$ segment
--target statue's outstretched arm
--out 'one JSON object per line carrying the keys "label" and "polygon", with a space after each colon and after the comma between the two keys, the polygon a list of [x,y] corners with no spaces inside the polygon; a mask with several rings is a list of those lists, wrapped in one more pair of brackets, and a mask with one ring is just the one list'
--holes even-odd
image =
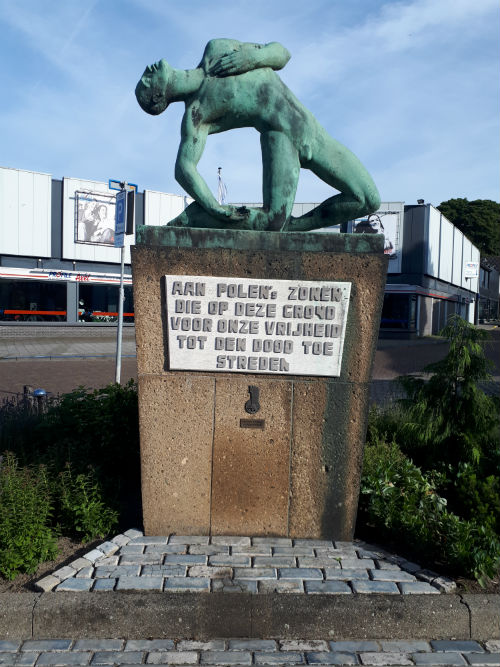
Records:
{"label": "statue's outstretched arm", "polygon": [[277,42],[273,42],[265,45],[250,43],[237,43],[237,49],[223,55],[215,61],[208,73],[213,76],[223,77],[241,74],[258,68],[269,67],[275,70],[282,69],[287,63],[291,56],[287,49]]}
{"label": "statue's outstretched arm", "polygon": [[209,129],[203,126],[194,129],[188,127],[189,123],[184,119],[181,132],[181,140],[175,166],[175,175],[176,179],[189,195],[199,203],[208,213],[221,220],[226,220],[230,214],[228,210],[219,204],[211,192],[208,186],[197,170],[197,165],[203,153]]}

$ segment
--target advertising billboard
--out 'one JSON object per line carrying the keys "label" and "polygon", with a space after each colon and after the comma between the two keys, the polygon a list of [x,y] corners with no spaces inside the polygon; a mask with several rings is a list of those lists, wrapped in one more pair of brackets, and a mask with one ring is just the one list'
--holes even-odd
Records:
{"label": "advertising billboard", "polygon": [[383,233],[385,238],[384,245],[384,254],[389,257],[388,273],[401,273],[402,241],[402,223],[404,215],[404,204],[399,202],[383,202],[377,212],[361,219],[353,221],[351,229],[353,233]]}
{"label": "advertising billboard", "polygon": [[79,191],[75,191],[75,242],[95,245],[114,246],[115,206],[115,196],[102,193]]}

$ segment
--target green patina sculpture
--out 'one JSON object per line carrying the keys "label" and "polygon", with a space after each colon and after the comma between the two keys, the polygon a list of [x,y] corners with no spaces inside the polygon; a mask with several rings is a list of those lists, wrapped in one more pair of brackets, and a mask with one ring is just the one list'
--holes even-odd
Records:
{"label": "green patina sculpture", "polygon": [[[195,201],[169,225],[176,226],[284,231],[307,231],[352,220],[377,210],[380,204],[379,193],[371,177],[356,156],[342,144],[332,138],[284,84],[274,70],[283,69],[291,56],[279,42],[262,45],[227,39],[215,39],[207,43],[200,65],[194,70],[175,70],[164,60],[147,67],[136,88],[136,97],[143,110],[152,115],[161,114],[171,102],[184,101],[186,107],[181,130],[181,139],[175,169],[176,179]],[[253,127],[260,132],[263,164],[263,208],[237,207],[219,204],[196,169],[209,135],[241,127]],[[301,167],[308,169],[339,192],[302,217],[292,218],[291,214]]]}

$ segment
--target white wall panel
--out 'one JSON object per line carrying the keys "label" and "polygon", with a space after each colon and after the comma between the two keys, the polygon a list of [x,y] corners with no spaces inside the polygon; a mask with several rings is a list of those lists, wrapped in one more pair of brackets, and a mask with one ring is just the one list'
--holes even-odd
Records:
{"label": "white wall panel", "polygon": [[464,277],[464,266],[467,261],[472,261],[472,244],[464,235],[463,252],[462,275],[461,286],[467,289],[470,289],[471,280]]}
{"label": "white wall panel", "polygon": [[[120,264],[120,249],[102,245],[75,243],[75,212],[76,192],[96,193],[115,196],[117,191],[110,190],[106,183],[69,178],[64,178],[63,185],[63,258],[71,260],[92,261]],[[134,242],[134,236],[125,236],[125,263],[130,264],[130,247]]]}
{"label": "white wall panel", "polygon": [[51,256],[51,175],[8,168],[0,168],[0,252],[6,254],[34,256],[43,258]]}
{"label": "white wall panel", "polygon": [[[479,292],[479,275],[478,277],[471,279],[467,281],[469,284],[469,288],[472,292],[477,293]],[[480,263],[480,252],[478,248],[472,245],[471,248],[471,261],[475,262]],[[478,272],[479,274],[479,269]]]}
{"label": "white wall panel", "polygon": [[441,214],[433,207],[429,205],[428,208],[428,215],[426,221],[427,254],[426,261],[425,273],[430,276],[438,278],[439,268],[440,244],[440,232]]}
{"label": "white wall panel", "polygon": [[454,226],[443,216],[441,216],[441,233],[440,250],[439,273],[439,279],[451,283],[452,279],[453,251]]}
{"label": "white wall panel", "polygon": [[454,285],[461,286],[463,267],[463,260],[462,256],[463,250],[463,241],[464,237],[462,232],[458,228],[454,227],[453,257],[453,261],[452,282]]}
{"label": "white wall panel", "polygon": [[144,195],[144,221],[145,225],[152,225],[156,226],[165,225],[171,220],[181,213],[187,205],[193,201],[190,197],[179,195],[175,195],[161,192],[145,190]]}

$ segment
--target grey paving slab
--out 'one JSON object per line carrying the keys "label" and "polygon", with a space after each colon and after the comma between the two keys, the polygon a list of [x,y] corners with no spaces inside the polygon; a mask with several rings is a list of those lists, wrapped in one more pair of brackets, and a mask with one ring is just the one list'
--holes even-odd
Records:
{"label": "grey paving slab", "polygon": [[462,653],[467,652],[483,652],[484,650],[478,642],[466,640],[431,640],[431,646],[434,651],[458,651]]}
{"label": "grey paving slab", "polygon": [[304,664],[305,660],[303,654],[298,652],[285,652],[273,653],[259,652],[254,654],[254,658],[255,664],[266,665],[277,665],[300,664]]}
{"label": "grey paving slab", "polygon": [[316,568],[297,568],[278,568],[278,575],[280,579],[292,579],[323,580],[323,574],[321,570]]}
{"label": "grey paving slab", "polygon": [[415,665],[439,665],[456,666],[467,665],[467,662],[463,656],[459,653],[454,652],[440,653],[436,653],[413,653],[412,658]]}
{"label": "grey paving slab", "polygon": [[73,650],[80,651],[102,651],[104,650],[121,651],[125,642],[123,639],[81,639],[76,641],[72,648]]}
{"label": "grey paving slab", "polygon": [[366,665],[379,665],[383,666],[394,665],[400,666],[407,665],[411,665],[415,664],[407,654],[395,652],[391,653],[387,652],[379,653],[362,652],[359,656],[361,664]]}
{"label": "grey paving slab", "polygon": [[346,582],[342,581],[322,581],[307,580],[304,583],[306,593],[313,594],[352,594],[352,590]]}
{"label": "grey paving slab", "polygon": [[130,576],[120,576],[117,581],[116,588],[117,591],[126,590],[157,590],[162,591],[164,579],[160,576],[143,576],[145,577],[137,576],[136,577]]}
{"label": "grey paving slab", "polygon": [[211,665],[248,665],[252,664],[252,653],[248,651],[235,651],[230,653],[226,651],[205,651],[200,654],[200,664]]}
{"label": "grey paving slab", "polygon": [[107,651],[97,652],[93,655],[90,665],[111,665],[134,664],[141,664],[143,661],[144,653],[141,651],[128,651],[124,652]]}
{"label": "grey paving slab", "polygon": [[49,640],[28,640],[23,643],[21,649],[23,651],[55,651],[59,650],[61,651],[68,650],[72,644],[72,640],[64,639],[53,639]]}
{"label": "grey paving slab", "polygon": [[484,653],[467,653],[465,655],[466,659],[470,665],[493,665],[500,666],[500,653],[493,654],[493,653],[486,654]]}
{"label": "grey paving slab", "polygon": [[363,640],[359,641],[330,641],[330,647],[332,651],[343,652],[375,652],[380,650],[380,646],[378,642],[374,641]]}
{"label": "grey paving slab", "polygon": [[169,639],[152,639],[146,640],[140,639],[142,640],[127,640],[125,646],[125,651],[163,651],[175,649],[175,644],[173,640]]}
{"label": "grey paving slab", "polygon": [[198,664],[198,653],[193,651],[164,651],[160,652],[152,652],[147,655],[147,664],[168,664],[185,665]]}
{"label": "grey paving slab", "polygon": [[60,654],[52,652],[40,654],[36,663],[37,665],[52,666],[81,665],[88,665],[92,656],[92,652],[74,652]]}
{"label": "grey paving slab", "polygon": [[399,594],[399,590],[396,584],[392,582],[354,580],[351,583],[353,589],[355,593],[364,594]]}
{"label": "grey paving slab", "polygon": [[318,664],[341,665],[353,665],[358,664],[357,658],[354,654],[335,652],[310,652],[306,655],[308,664]]}

